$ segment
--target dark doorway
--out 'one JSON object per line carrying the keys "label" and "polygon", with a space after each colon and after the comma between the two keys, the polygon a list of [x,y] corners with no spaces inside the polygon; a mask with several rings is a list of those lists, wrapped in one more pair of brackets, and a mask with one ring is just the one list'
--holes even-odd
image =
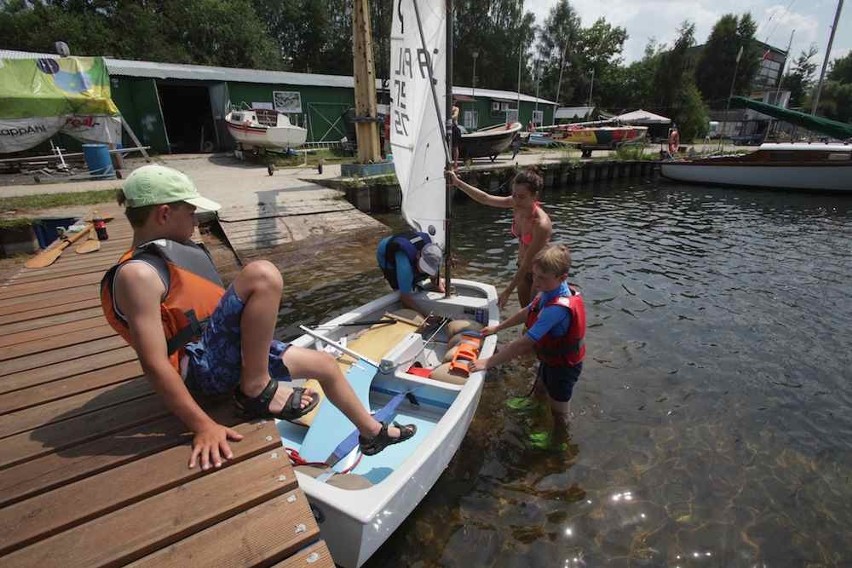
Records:
{"label": "dark doorway", "polygon": [[191,153],[210,152],[214,150],[217,142],[213,124],[209,90],[207,86],[195,86],[158,83],[158,91],[171,153]]}

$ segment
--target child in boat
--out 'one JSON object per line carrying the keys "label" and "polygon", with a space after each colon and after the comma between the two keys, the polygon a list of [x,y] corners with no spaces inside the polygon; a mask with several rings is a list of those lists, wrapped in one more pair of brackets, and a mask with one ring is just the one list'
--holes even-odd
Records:
{"label": "child in boat", "polygon": [[573,388],[580,375],[585,352],[584,339],[586,324],[584,302],[579,292],[567,283],[571,260],[568,248],[563,245],[549,245],[537,254],[532,262],[533,286],[538,292],[531,303],[500,324],[482,329],[482,335],[489,335],[525,322],[527,331],[491,357],[474,361],[471,366],[471,372],[494,367],[534,350],[539,362],[534,392],[537,398],[548,401],[553,418],[553,431],[549,441],[559,443],[567,433],[568,419]]}
{"label": "child in boat", "polygon": [[427,316],[429,312],[418,305],[412,294],[422,287],[422,282],[428,278],[437,291],[444,292],[443,281],[438,277],[443,258],[443,254],[440,247],[432,241],[428,233],[409,231],[386,237],[379,242],[376,253],[378,264],[385,278],[393,290],[399,290],[401,303],[405,306]]}
{"label": "child in boat", "polygon": [[218,394],[233,392],[235,406],[248,418],[273,418],[293,420],[307,413],[319,403],[319,395],[304,388],[286,388],[278,382],[308,377],[317,378],[328,397],[359,429],[361,451],[369,456],[415,435],[415,426],[391,427],[374,419],[358,399],[333,358],[327,354],[273,340],[283,283],[279,270],[266,260],[248,264],[226,290],[206,249],[190,241],[196,225],[195,209],[217,211],[220,205],[200,195],[191,179],[177,170],[159,165],[146,165],[132,172],[117,196],[133,229],[133,244],[101,281],[101,304],[109,324],[135,349],[144,372],[169,408],[194,434],[189,466],[218,467],[233,456],[228,440],[238,441],[243,437],[232,429],[217,423],[200,407],[191,393]]}

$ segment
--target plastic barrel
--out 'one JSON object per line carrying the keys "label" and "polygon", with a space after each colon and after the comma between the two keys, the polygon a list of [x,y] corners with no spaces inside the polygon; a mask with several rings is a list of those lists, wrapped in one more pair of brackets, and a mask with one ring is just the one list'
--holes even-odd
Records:
{"label": "plastic barrel", "polygon": [[84,156],[89,172],[92,177],[104,179],[115,179],[115,172],[107,144],[82,144]]}

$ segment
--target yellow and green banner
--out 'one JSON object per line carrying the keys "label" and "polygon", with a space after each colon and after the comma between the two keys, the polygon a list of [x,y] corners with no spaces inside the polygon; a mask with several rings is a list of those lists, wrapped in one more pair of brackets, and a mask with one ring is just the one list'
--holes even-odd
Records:
{"label": "yellow and green banner", "polygon": [[111,99],[108,73],[102,57],[66,57],[62,58],[20,59],[0,59],[0,153],[18,152],[33,147],[61,131],[86,142],[114,143],[120,141],[120,122],[118,109]]}

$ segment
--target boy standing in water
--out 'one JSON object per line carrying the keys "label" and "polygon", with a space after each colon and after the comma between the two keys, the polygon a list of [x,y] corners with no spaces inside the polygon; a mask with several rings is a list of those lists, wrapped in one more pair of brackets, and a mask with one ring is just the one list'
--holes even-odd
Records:
{"label": "boy standing in water", "polygon": [[548,401],[553,418],[553,432],[549,439],[533,441],[539,445],[561,443],[566,435],[572,392],[581,372],[585,351],[584,338],[586,326],[586,316],[582,296],[568,285],[567,280],[571,262],[569,250],[565,245],[549,245],[535,255],[532,267],[533,287],[538,292],[531,303],[500,324],[483,328],[482,335],[489,335],[525,322],[528,331],[491,357],[474,361],[471,366],[471,371],[486,370],[509,361],[533,350],[539,361],[535,390],[536,397]]}

